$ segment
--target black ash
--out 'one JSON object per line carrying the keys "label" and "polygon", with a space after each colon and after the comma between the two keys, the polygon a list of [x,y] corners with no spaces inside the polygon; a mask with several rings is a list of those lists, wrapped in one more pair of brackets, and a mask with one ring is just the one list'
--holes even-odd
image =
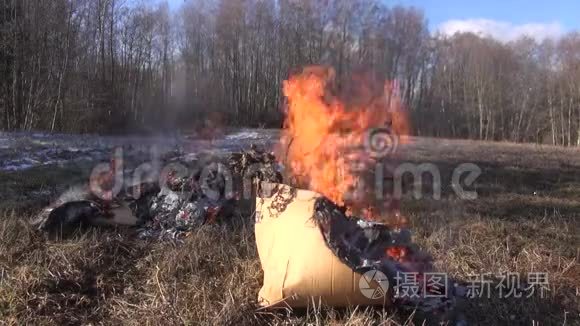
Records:
{"label": "black ash", "polygon": [[[313,218],[319,226],[328,246],[340,260],[355,271],[363,274],[372,269],[382,272],[388,279],[392,289],[393,301],[396,305],[425,312],[448,312],[455,304],[456,297],[461,296],[463,289],[455,285],[452,279],[446,278],[436,289],[424,285],[425,275],[434,274],[433,262],[431,257],[412,242],[411,232],[405,228],[394,229],[380,223],[372,222],[353,216],[347,216],[345,208],[338,206],[327,198],[322,197],[316,201]],[[406,276],[412,276],[417,283],[412,294],[408,295],[402,287],[406,285],[402,279]]]}

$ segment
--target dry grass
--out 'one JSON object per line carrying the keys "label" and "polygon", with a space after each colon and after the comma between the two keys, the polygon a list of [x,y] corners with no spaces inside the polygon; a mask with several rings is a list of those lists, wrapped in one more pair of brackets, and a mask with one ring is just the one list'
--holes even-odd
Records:
{"label": "dry grass", "polygon": [[241,325],[346,322],[356,326],[383,319],[386,325],[399,325],[387,317],[385,312],[360,309],[343,311],[327,310],[317,307],[295,314],[286,311],[277,313],[256,312],[256,297],[262,277],[251,227],[243,224],[224,226],[203,227],[189,236],[184,245],[177,246],[167,243],[148,243],[134,239],[130,230],[100,230],[80,235],[70,240],[50,241],[32,231],[21,219],[11,216],[4,219],[0,226],[0,267],[2,278],[0,286],[0,317],[6,324],[77,324],[96,323],[142,325],[174,324]]}
{"label": "dry grass", "polygon": [[[176,247],[168,243],[148,243],[134,238],[131,230],[95,230],[67,240],[49,240],[31,230],[20,216],[30,210],[4,200],[1,207],[9,211],[0,221],[0,324],[108,324],[151,325],[162,324],[253,325],[260,324],[369,325],[421,325],[424,319],[434,320],[433,316],[420,316],[368,308],[338,310],[315,305],[306,311],[256,312],[256,299],[262,277],[251,226],[248,222],[237,221],[228,225],[203,227],[189,236],[184,245]],[[443,201],[405,199],[404,210],[411,218],[417,241],[433,254],[439,268],[461,281],[466,281],[470,274],[512,272],[524,275],[532,271],[549,273],[551,290],[545,298],[500,299],[496,290],[490,299],[464,300],[457,311],[473,325],[580,325],[580,301],[575,289],[580,286],[580,238],[580,160],[572,160],[578,152],[516,145],[481,144],[484,154],[476,155],[475,143],[468,142],[447,152],[440,148],[432,151],[417,150],[413,160],[436,162],[445,174],[463,159],[475,160],[485,170],[478,185],[480,199],[471,202],[458,200],[446,189]],[[35,182],[26,173],[0,176],[0,180],[12,180],[10,192],[19,196],[57,181],[53,178],[39,177],[35,171]],[[521,157],[544,157],[547,150],[550,154],[549,165],[533,160],[527,166]],[[42,205],[31,200],[25,203],[36,207]],[[488,153],[493,149],[495,155],[491,161]],[[19,183],[18,177],[29,181]]]}

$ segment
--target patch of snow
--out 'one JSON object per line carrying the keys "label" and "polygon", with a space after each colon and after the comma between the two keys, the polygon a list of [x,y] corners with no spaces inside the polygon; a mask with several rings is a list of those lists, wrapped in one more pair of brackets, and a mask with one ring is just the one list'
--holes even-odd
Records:
{"label": "patch of snow", "polygon": [[39,166],[81,161],[108,162],[112,156],[116,148],[123,148],[123,155],[127,163],[149,162],[154,157],[160,157],[164,159],[180,159],[186,162],[196,160],[199,154],[207,152],[222,154],[247,148],[250,144],[257,143],[266,146],[274,142],[277,138],[272,131],[253,129],[239,129],[222,138],[211,141],[196,139],[183,136],[117,136],[76,135],[18,132],[0,132],[0,171],[17,171]]}
{"label": "patch of snow", "polygon": [[2,170],[9,171],[18,171],[28,169],[34,167],[34,165],[33,164],[29,164],[23,163],[21,164],[8,164],[1,167]]}
{"label": "patch of snow", "polygon": [[254,139],[258,139],[262,138],[262,135],[256,131],[241,131],[236,133],[228,135],[224,138],[227,140],[241,140]]}

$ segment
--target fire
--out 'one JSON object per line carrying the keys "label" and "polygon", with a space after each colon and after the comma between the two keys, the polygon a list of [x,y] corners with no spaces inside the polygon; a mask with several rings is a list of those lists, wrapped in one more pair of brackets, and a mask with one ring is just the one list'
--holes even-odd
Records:
{"label": "fire", "polygon": [[394,246],[396,247],[391,247],[387,248],[386,253],[388,256],[395,260],[400,261],[404,260],[406,258],[407,254],[407,249],[406,247],[398,246]]}
{"label": "fire", "polygon": [[[432,258],[413,245],[406,219],[400,215],[398,199],[375,194],[375,182],[393,177],[391,169],[374,163],[395,163],[398,157],[393,156],[397,144],[406,142],[409,129],[407,117],[402,109],[396,83],[390,82],[380,83],[370,74],[356,74],[346,83],[338,81],[334,70],[328,67],[315,66],[305,68],[284,82],[283,90],[287,103],[287,114],[279,151],[279,160],[286,163],[287,168],[296,186],[306,187],[325,196],[316,201],[313,214],[329,246],[336,254],[352,264],[351,268],[357,269],[374,260],[373,267],[390,276],[413,272],[418,285],[425,281],[425,273],[432,270]],[[426,297],[435,294],[442,288],[426,287],[417,296],[394,298],[397,304],[427,311],[448,307],[451,303],[452,294],[443,298]],[[375,260],[377,247],[383,250],[381,260]],[[390,137],[374,139],[379,131]],[[448,282],[441,285],[444,290],[448,290]],[[375,175],[376,166],[384,169]],[[372,222],[362,221],[360,216]],[[340,219],[352,219],[346,222]]]}
{"label": "fire", "polygon": [[355,74],[347,83],[339,85],[335,72],[331,67],[313,66],[304,68],[302,72],[294,75],[284,82],[283,91],[287,101],[287,114],[281,143],[286,156],[281,158],[288,164],[290,172],[301,184],[305,184],[311,189],[324,195],[339,205],[351,208],[357,207],[367,212],[375,211],[366,204],[367,198],[349,198],[347,194],[351,193],[360,180],[360,175],[352,169],[353,161],[366,162],[371,161],[371,153],[364,150],[365,138],[372,129],[388,127],[397,136],[407,135],[409,130],[405,113],[402,109],[395,82],[378,83],[370,73]]}

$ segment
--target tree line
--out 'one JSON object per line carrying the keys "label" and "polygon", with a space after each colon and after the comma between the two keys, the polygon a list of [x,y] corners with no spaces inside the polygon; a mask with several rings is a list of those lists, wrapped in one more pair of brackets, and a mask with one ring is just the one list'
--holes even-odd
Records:
{"label": "tree line", "polygon": [[398,82],[416,134],[426,136],[547,143],[570,146],[580,146],[580,33],[572,32],[557,40],[536,41],[528,37],[506,44],[485,36],[466,33],[447,36],[431,33],[421,9],[388,5],[378,0],[186,0],[178,10],[172,11],[166,3],[129,0],[0,0],[0,125],[2,130],[45,130],[57,132],[131,132],[141,129],[171,130],[177,127],[186,129],[216,123],[208,120],[219,120],[224,125],[280,127],[283,119],[281,84],[295,68],[311,64],[326,64],[334,66],[339,78],[360,67],[368,67],[377,74]]}

